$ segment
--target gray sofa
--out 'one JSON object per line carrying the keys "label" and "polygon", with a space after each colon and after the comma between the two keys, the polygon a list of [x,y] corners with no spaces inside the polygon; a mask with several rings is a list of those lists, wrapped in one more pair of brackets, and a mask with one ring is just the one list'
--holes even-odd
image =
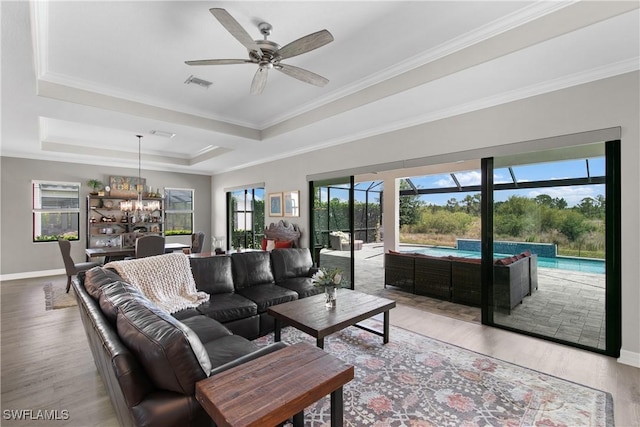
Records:
{"label": "gray sofa", "polygon": [[194,397],[196,382],[236,365],[282,348],[285,344],[279,343],[260,349],[249,341],[273,329],[273,321],[266,313],[266,307],[323,291],[313,286],[310,277],[313,272],[309,249],[282,249],[271,252],[249,252],[225,256],[189,258],[198,289],[211,294],[209,302],[171,315],[158,307],[111,270],[97,267],[79,275],[73,286],[77,297],[80,314],[97,369],[102,378],[121,425],[126,426],[213,426],[212,421]]}
{"label": "gray sofa", "polygon": [[[481,306],[481,264],[479,259],[452,257],[436,257],[414,253],[389,252],[385,254],[385,286],[390,285],[417,294],[473,306]],[[494,264],[494,308],[508,313],[528,295],[537,289],[537,255],[526,253],[499,259]]]}

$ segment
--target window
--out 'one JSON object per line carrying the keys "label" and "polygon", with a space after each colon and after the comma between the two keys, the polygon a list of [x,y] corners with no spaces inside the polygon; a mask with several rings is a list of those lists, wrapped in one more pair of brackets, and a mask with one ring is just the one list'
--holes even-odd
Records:
{"label": "window", "polygon": [[79,201],[80,183],[37,181],[32,181],[33,204],[32,208],[33,220],[33,242],[57,241],[60,237],[67,240],[79,240],[79,218],[80,214]]}
{"label": "window", "polygon": [[238,247],[260,249],[262,239],[264,232],[265,211],[264,204],[264,188],[248,188],[229,192],[228,195],[228,206],[229,218],[228,222],[230,229],[231,240],[230,247]]}
{"label": "window", "polygon": [[165,188],[165,235],[189,235],[193,233],[194,199],[194,189]]}

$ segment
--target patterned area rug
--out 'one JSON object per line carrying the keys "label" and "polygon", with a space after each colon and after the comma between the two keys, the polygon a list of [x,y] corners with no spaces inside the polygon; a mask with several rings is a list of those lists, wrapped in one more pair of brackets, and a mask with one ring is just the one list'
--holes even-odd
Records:
{"label": "patterned area rug", "polygon": [[44,284],[43,288],[45,296],[45,309],[50,310],[71,307],[76,306],[77,304],[75,293],[72,286],[68,294],[65,292],[66,288],[66,283],[59,283],[54,285],[50,282]]}
{"label": "patterned area rug", "polygon": [[[354,327],[349,328],[325,338],[325,350],[355,367],[355,379],[343,387],[345,426],[399,427],[488,426],[537,426],[541,427],[602,426],[613,426],[613,402],[610,394],[477,353],[395,327],[391,327],[391,342],[384,346],[380,337]],[[305,410],[305,426],[330,427],[330,406],[328,396]],[[282,340],[290,343],[305,341],[315,345],[315,339],[289,326],[282,331]],[[273,342],[273,333],[255,341],[260,347]],[[369,320],[373,326],[381,328],[381,322]]]}

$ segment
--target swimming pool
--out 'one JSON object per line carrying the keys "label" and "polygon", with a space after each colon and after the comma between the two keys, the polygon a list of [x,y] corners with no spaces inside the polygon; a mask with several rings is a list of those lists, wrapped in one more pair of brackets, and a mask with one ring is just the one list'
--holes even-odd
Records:
{"label": "swimming pool", "polygon": [[[601,260],[567,257],[558,257],[554,258],[538,257],[538,267],[551,268],[582,272],[588,273],[605,274],[605,262]],[[458,250],[454,248],[438,247],[418,247],[402,246],[400,252],[406,252],[419,253],[432,256],[453,256],[471,258],[480,258],[480,252]],[[493,254],[496,258],[512,256],[508,254]]]}

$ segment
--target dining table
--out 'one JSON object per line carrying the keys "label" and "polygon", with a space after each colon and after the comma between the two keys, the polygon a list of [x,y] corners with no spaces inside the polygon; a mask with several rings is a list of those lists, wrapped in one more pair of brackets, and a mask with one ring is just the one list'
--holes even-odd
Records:
{"label": "dining table", "polygon": [[[132,248],[115,246],[112,247],[86,248],[85,253],[88,261],[89,259],[97,257],[105,257],[105,263],[114,260],[135,255],[135,248]],[[165,253],[169,253],[178,250],[182,251],[183,249],[190,248],[190,245],[179,243],[165,243]]]}

